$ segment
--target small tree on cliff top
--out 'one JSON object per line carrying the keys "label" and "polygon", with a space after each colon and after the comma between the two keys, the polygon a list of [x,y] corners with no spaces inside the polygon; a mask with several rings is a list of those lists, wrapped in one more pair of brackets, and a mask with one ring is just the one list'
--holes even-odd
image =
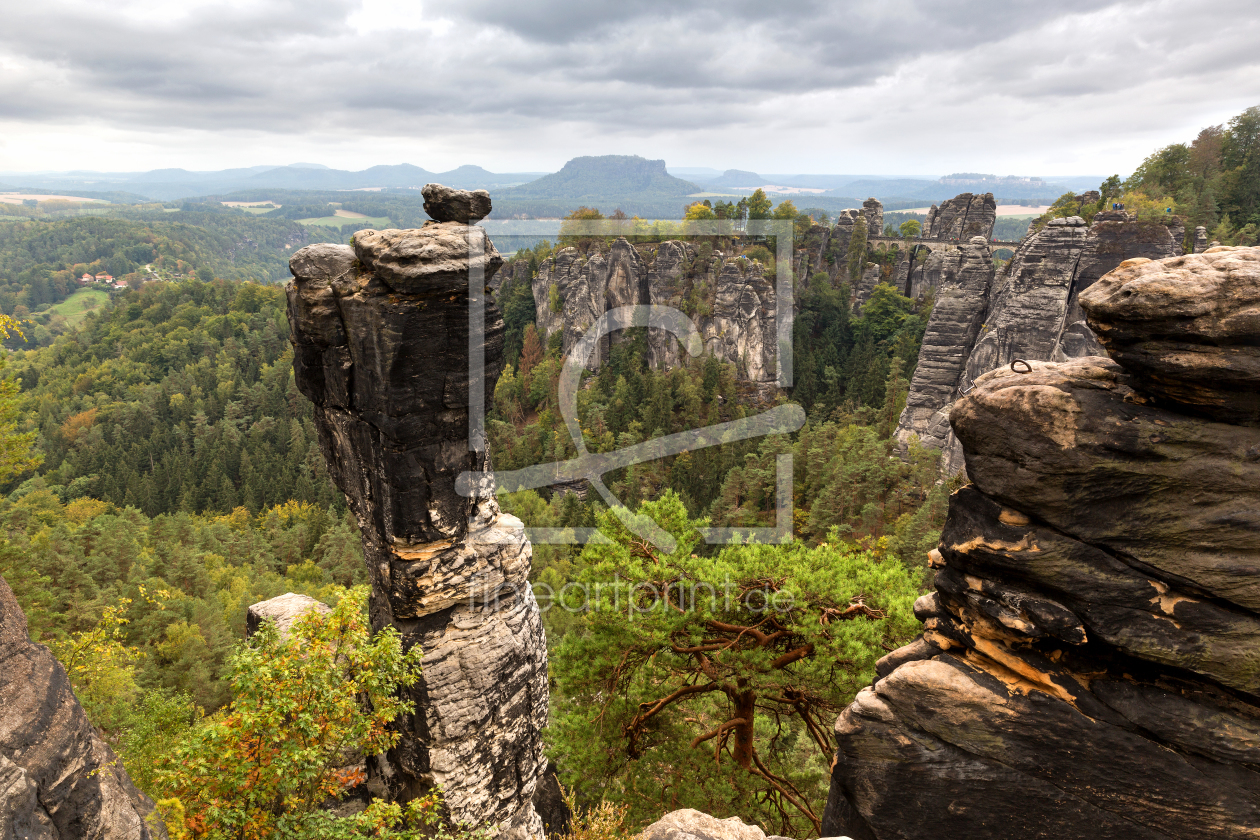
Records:
{"label": "small tree on cliff top", "polygon": [[564,777],[584,794],[630,804],[632,821],[645,824],[671,808],[690,807],[716,814],[734,813],[764,826],[775,824],[794,837],[818,831],[834,747],[829,731],[836,714],[871,679],[875,660],[914,634],[912,604],[918,593],[914,580],[899,563],[836,545],[730,546],[715,557],[695,556],[701,521],[689,520],[681,500],[671,490],[639,510],[675,536],[678,548],[668,555],[633,536],[613,514],[603,514],[600,529],[612,539],[609,545],[588,545],[581,558],[590,564],[582,577],[586,610],[578,629],[566,635],[551,659],[559,691],[553,697],[552,743]]}

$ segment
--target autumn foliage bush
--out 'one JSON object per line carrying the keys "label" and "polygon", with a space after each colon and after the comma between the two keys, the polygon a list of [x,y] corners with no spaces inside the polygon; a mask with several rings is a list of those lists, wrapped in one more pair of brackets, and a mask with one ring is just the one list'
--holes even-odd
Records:
{"label": "autumn foliage bush", "polygon": [[341,817],[321,808],[365,780],[356,764],[361,755],[382,753],[397,742],[399,734],[388,726],[395,718],[413,712],[413,704],[398,697],[398,690],[419,677],[421,650],[404,650],[398,633],[389,627],[373,636],[365,614],[367,587],[353,588],[328,615],[308,611],[284,636],[269,623],[237,650],[232,659],[232,700],[225,708],[194,726],[159,763],[154,787],[173,835],[191,840],[289,838],[415,837],[437,820],[439,807],[435,796],[401,805],[376,800],[355,816]]}

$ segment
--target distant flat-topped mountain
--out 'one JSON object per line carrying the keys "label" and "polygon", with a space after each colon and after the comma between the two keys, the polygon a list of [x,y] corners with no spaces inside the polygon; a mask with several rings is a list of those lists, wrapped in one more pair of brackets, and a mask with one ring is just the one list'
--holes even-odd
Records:
{"label": "distant flat-topped mountain", "polygon": [[770,183],[766,178],[754,172],[735,169],[728,169],[719,176],[712,179],[706,179],[703,183],[707,189],[723,188],[742,189],[752,189]]}
{"label": "distant flat-topped mountain", "polygon": [[637,156],[608,155],[579,157],[570,160],[561,170],[520,186],[501,191],[499,195],[506,199],[603,199],[619,197],[684,197],[702,190],[697,184],[668,175],[664,160],[650,160]]}

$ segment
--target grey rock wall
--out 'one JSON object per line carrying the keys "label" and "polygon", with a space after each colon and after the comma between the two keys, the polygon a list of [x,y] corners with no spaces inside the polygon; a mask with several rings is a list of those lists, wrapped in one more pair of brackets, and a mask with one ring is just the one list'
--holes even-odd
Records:
{"label": "grey rock wall", "polygon": [[[916,369],[923,372],[923,380],[912,381],[906,409],[900,418],[897,436],[905,444],[915,435],[926,445],[944,449],[943,470],[952,476],[964,468],[961,447],[943,422],[953,402],[985,372],[1010,365],[1015,359],[1056,361],[1104,354],[1102,347],[1087,324],[1077,298],[1102,276],[1129,259],[1162,259],[1180,253],[1184,229],[1176,225],[1137,221],[1125,212],[1097,213],[1091,226],[1078,216],[1051,220],[1043,229],[1027,235],[1003,273],[991,281],[978,335],[950,326],[957,313],[952,309],[933,309]],[[932,252],[923,267],[920,288],[941,287],[962,258],[948,249]],[[943,398],[949,373],[959,356],[964,359],[964,375],[952,384],[948,400]],[[962,342],[954,347],[941,343],[953,339]]]}
{"label": "grey rock wall", "polygon": [[[469,446],[469,265],[482,267],[488,281],[503,262],[488,239],[469,256],[468,228],[457,221],[406,231],[359,231],[352,246],[314,245],[300,250],[289,263],[295,279],[287,286],[297,386],[314,404],[321,449],[359,524],[372,585],[371,616],[374,628],[394,625],[408,645],[423,646],[423,677],[408,693],[417,713],[396,723],[402,741],[385,755],[369,758],[369,785],[379,794],[406,801],[440,786],[454,820],[495,826],[503,838],[540,838],[543,829],[531,802],[545,760],[540,739],[547,715],[546,647],[538,609],[527,581],[532,551],[520,521],[502,513],[490,491],[464,498],[455,491],[459,473],[490,468],[484,436]],[[491,389],[501,365],[503,321],[485,294],[484,388]]]}
{"label": "grey rock wall", "polygon": [[987,241],[991,239],[996,219],[996,203],[992,193],[980,195],[963,193],[953,198],[932,206],[928,214],[927,228],[923,235],[928,238],[955,240],[965,242],[976,236],[982,237]]}
{"label": "grey rock wall", "polygon": [[[547,336],[563,331],[563,352],[567,355],[606,310],[629,305],[666,305],[692,312],[693,319],[701,333],[706,351],[736,366],[742,379],[766,384],[777,379],[775,282],[758,263],[742,258],[727,260],[718,252],[703,264],[694,243],[671,241],[638,247],[621,237],[605,252],[596,252],[585,258],[574,248],[564,249],[542,263],[533,281],[538,329]],[[683,359],[676,337],[651,328],[648,336],[649,362],[657,368],[669,368]],[[584,362],[589,369],[596,370],[622,336],[616,333],[602,340],[598,354]],[[560,312],[552,310],[550,289],[555,288],[562,304]],[[692,301],[699,301],[706,308],[702,311],[691,310]]]}
{"label": "grey rock wall", "polygon": [[987,240],[977,235],[959,249],[935,252],[929,260],[931,271],[937,274],[935,303],[924,335],[919,363],[913,375],[898,430],[899,439],[905,444],[914,433],[923,445],[944,450],[945,469],[955,471],[954,465],[961,465],[961,449],[949,426],[949,409],[959,393],[968,386],[964,381],[969,353],[979,337],[989,305],[994,277],[994,268]]}
{"label": "grey rock wall", "polygon": [[75,696],[65,670],[47,647],[31,642],[24,615],[7,583],[0,577],[0,838],[18,840],[141,840],[167,837],[159,819],[151,826],[146,820],[154,808],[153,802],[137,790],[115,754],[99,736]]}
{"label": "grey rock wall", "polygon": [[867,263],[857,286],[853,291],[853,308],[855,313],[860,314],[863,305],[870,299],[875,287],[881,280],[881,267],[875,263]]}
{"label": "grey rock wall", "polygon": [[883,204],[877,199],[872,197],[863,202],[862,212],[866,219],[868,230],[868,237],[878,237],[883,236],[883,230],[884,226],[883,217]]}

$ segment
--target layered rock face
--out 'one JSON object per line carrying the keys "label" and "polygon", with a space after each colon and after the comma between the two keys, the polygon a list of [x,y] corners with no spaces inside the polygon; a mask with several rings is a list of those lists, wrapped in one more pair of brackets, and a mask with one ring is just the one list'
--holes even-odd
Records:
{"label": "layered rock face", "polygon": [[1209,247],[1207,229],[1203,226],[1199,226],[1194,229],[1193,246],[1193,253],[1202,253]]}
{"label": "layered rock face", "polygon": [[[574,248],[566,248],[543,262],[532,281],[538,329],[548,337],[561,330],[563,352],[567,354],[607,310],[630,305],[668,305],[686,311],[693,298],[706,304],[708,313],[692,315],[704,340],[706,352],[735,365],[741,378],[766,385],[777,380],[776,283],[759,264],[742,257],[726,261],[718,251],[705,261],[692,243],[670,241],[637,248],[623,237],[616,240],[607,253],[594,253],[585,258]],[[654,367],[667,368],[682,360],[676,337],[657,330],[649,329],[649,361]],[[596,370],[622,335],[615,333],[602,339],[598,356],[584,361],[589,368]]]}
{"label": "layered rock face", "polygon": [[1140,258],[1127,261],[1109,276],[1109,283],[1096,285],[1080,299],[1110,357],[1143,378],[1144,390],[1179,410],[1202,415],[1221,422],[1260,426],[1260,249],[1216,247],[1199,256],[1156,262]]}
{"label": "layered rock face", "polygon": [[[547,714],[546,648],[538,609],[526,580],[532,551],[519,520],[501,513],[489,489],[465,499],[454,488],[459,473],[490,468],[484,435],[470,437],[470,390],[491,388],[501,365],[503,321],[481,290],[503,261],[479,229],[443,216],[418,230],[359,231],[351,246],[315,245],[302,249],[289,262],[295,279],[287,288],[296,384],[313,402],[322,451],[359,524],[372,583],[371,616],[374,628],[394,625],[408,645],[423,646],[423,677],[407,694],[416,705],[415,715],[396,723],[403,738],[394,750],[369,760],[369,783],[379,794],[406,801],[439,785],[455,821],[496,825],[502,837],[541,837],[541,823],[530,802],[544,764],[540,736]],[[485,306],[484,343],[474,348],[483,356],[484,378],[470,347],[469,306],[475,302]],[[453,215],[478,210],[474,195],[465,201],[439,193]],[[481,301],[469,299],[470,282]]]}
{"label": "layered rock face", "polygon": [[923,234],[925,238],[965,241],[978,236],[990,241],[996,221],[996,202],[992,193],[978,195],[964,193],[929,208],[926,229]]}
{"label": "layered rock face", "polygon": [[1260,832],[1260,427],[1236,425],[1238,381],[1254,376],[1260,336],[1260,249],[1216,249],[1201,255],[1127,263],[1095,283],[1080,299],[1090,324],[1114,354],[989,371],[953,408],[950,421],[965,451],[972,484],[953,495],[939,550],[932,553],[936,590],[915,603],[925,633],[876,665],[879,676],[837,720],[838,754],[822,833],[856,838],[1254,838]]}
{"label": "layered rock face", "polygon": [[794,267],[798,277],[807,278],[819,271],[826,272],[834,285],[844,277],[847,251],[856,225],[865,224],[868,237],[883,237],[883,207],[881,202],[874,198],[868,198],[861,209],[848,209],[837,212],[833,227],[813,224],[802,242],[798,243],[797,259]]}
{"label": "layered rock face", "polygon": [[154,807],[152,801],[136,789],[113,751],[99,736],[76,699],[65,671],[46,646],[31,643],[24,615],[7,583],[0,577],[0,838],[19,840],[141,840],[167,836],[159,821],[146,822]]}
{"label": "layered rock face", "polygon": [[868,237],[878,237],[883,236],[883,207],[881,202],[872,197],[863,202],[862,212],[866,220],[868,229],[867,231]]}
{"label": "layered rock face", "polygon": [[[1009,365],[1014,359],[1062,361],[1071,358],[1102,355],[1102,347],[1087,324],[1078,302],[1079,296],[1102,276],[1128,259],[1163,259],[1180,253],[1185,230],[1177,225],[1139,221],[1122,211],[1097,214],[1091,226],[1078,216],[1051,220],[1043,229],[1026,236],[1000,278],[987,271],[992,283],[987,287],[976,278],[951,290],[951,297],[967,296],[969,312],[982,309],[980,333],[953,328],[957,307],[933,310],[897,436],[904,444],[915,434],[924,444],[945,449],[944,467],[949,475],[959,472],[964,466],[956,439],[943,423],[953,403],[985,372]],[[973,272],[981,269],[975,260],[964,255],[963,250],[934,252],[924,265],[925,286],[943,284],[966,263]],[[962,377],[954,376],[955,363],[960,354],[965,359]],[[956,338],[964,343],[949,347],[941,342]]]}
{"label": "layered rock face", "polygon": [[948,424],[948,409],[962,387],[970,348],[974,347],[983,326],[994,276],[993,262],[987,239],[977,236],[959,249],[933,253],[929,260],[932,272],[938,273],[936,299],[922,343],[919,363],[913,375],[899,429],[914,430],[904,434],[907,441],[910,433],[917,434],[924,445],[944,450],[944,469],[952,473],[962,466],[962,451]]}

